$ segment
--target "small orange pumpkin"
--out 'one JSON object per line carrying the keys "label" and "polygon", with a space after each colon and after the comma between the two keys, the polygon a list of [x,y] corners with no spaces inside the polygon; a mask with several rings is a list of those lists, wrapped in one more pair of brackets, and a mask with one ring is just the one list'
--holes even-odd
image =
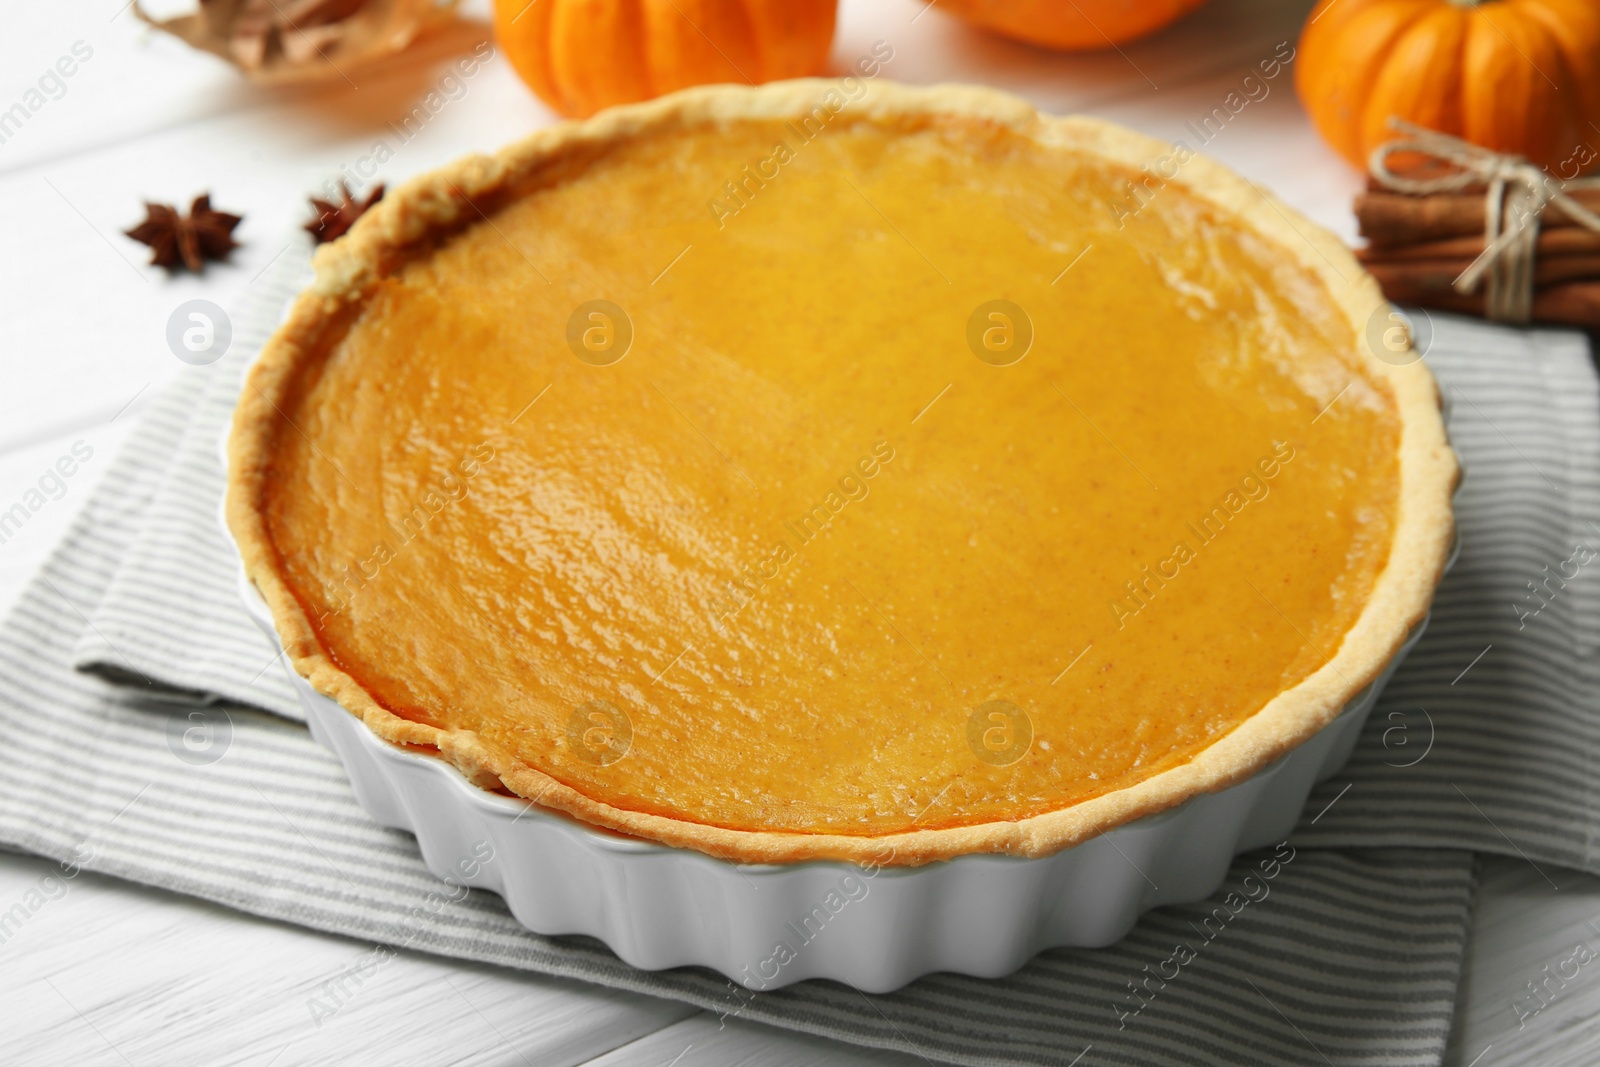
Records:
{"label": "small orange pumpkin", "polygon": [[545,102],[562,114],[582,117],[612,105],[643,100],[693,85],[722,82],[751,84],[818,73],[826,62],[834,32],[837,0],[495,0],[495,35],[520,77]]}
{"label": "small orange pumpkin", "polygon": [[1199,6],[1205,0],[1073,0],[1069,3],[1058,0],[943,0],[938,8],[975,25],[1012,38],[1060,50],[1101,50],[1152,33]]}
{"label": "small orange pumpkin", "polygon": [[1591,123],[1600,123],[1600,6],[1592,0],[1322,0],[1311,15],[1300,42],[1296,76],[1298,92],[1318,131],[1345,158],[1365,170],[1373,148],[1398,135],[1386,125],[1390,115],[1442,131],[1496,151],[1517,153],[1568,178],[1596,157],[1600,134]]}

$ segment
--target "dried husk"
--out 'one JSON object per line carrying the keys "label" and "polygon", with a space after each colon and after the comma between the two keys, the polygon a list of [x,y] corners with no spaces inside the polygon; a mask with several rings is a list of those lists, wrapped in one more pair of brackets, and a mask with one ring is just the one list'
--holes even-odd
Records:
{"label": "dried husk", "polygon": [[283,84],[347,77],[351,69],[402,50],[425,31],[448,18],[457,0],[201,0],[196,12],[167,19],[154,18],[135,0],[134,11],[141,20],[198,48],[227,60],[256,83]]}

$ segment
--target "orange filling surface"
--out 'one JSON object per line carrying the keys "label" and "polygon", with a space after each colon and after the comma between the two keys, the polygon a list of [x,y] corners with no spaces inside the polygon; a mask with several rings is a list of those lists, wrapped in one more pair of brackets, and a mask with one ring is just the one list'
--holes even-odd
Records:
{"label": "orange filling surface", "polygon": [[1130,201],[1127,171],[1096,157],[955,120],[899,129],[841,121],[819,134],[765,121],[635,137],[567,169],[386,279],[288,398],[263,505],[284,574],[333,659],[397,715],[479,734],[486,743],[611,806],[732,828],[869,835],[1022,818],[1072,805],[1184,763],[1329,659],[1356,618],[1388,555],[1397,490],[1398,417],[1387,389],[1358,369],[1354,334],[1317,278],[1290,255],[1174,183]]}

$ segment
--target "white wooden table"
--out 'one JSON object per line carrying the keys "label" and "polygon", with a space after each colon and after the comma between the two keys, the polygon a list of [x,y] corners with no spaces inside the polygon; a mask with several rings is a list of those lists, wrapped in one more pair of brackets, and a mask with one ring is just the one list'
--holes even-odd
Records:
{"label": "white wooden table", "polygon": [[[142,28],[120,0],[11,4],[0,59],[0,147],[0,512],[19,500],[76,441],[90,445],[94,456],[0,548],[0,610],[7,608],[86,498],[143,405],[180,366],[163,339],[168,316],[180,302],[202,296],[227,307],[260,275],[307,212],[304,196],[342,172],[355,173],[381,140],[395,152],[364,177],[392,183],[469,151],[493,148],[553,119],[497,56],[464,82],[442,82],[446,65],[488,35],[480,21],[425,42],[389,65],[316,90],[252,91],[221,63]],[[80,875],[0,946],[0,1064],[506,1064],[553,1065],[915,1064],[920,1058],[870,1052],[717,1019],[676,1005],[503,970],[401,953],[339,1014],[316,1025],[306,1001],[315,984],[361,956],[365,946],[97,876]],[[1089,111],[1197,147],[1194,129],[1235,91],[1251,99],[1203,148],[1344,238],[1354,237],[1348,204],[1361,181],[1315,138],[1293,96],[1291,69],[1245,93],[1244,76],[1295,41],[1310,0],[1219,0],[1157,39],[1098,55],[1058,57],[972,32],[919,0],[844,0],[834,58],[841,69],[882,39],[895,50],[884,74],[902,81],[976,80],[1018,92],[1049,111]],[[1459,1067],[1522,1063],[1590,1065],[1600,1059],[1600,961],[1532,1001],[1529,992],[1581,944],[1600,955],[1600,879],[1561,873],[1558,893],[1523,863],[1487,861],[1451,1057]],[[233,260],[198,277],[146,267],[146,251],[119,234],[142,217],[141,198],[182,204],[209,189],[218,208],[246,215]],[[0,913],[41,886],[49,863],[0,853]],[[403,141],[391,127],[433,91],[445,102],[415,137]]]}

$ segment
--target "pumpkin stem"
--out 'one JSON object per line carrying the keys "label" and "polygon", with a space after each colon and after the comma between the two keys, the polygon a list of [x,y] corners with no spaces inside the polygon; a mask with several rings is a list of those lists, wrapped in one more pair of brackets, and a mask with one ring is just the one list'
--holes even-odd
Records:
{"label": "pumpkin stem", "polygon": [[1449,3],[1456,7],[1471,8],[1476,7],[1486,2],[1491,2],[1491,0],[1449,0]]}

